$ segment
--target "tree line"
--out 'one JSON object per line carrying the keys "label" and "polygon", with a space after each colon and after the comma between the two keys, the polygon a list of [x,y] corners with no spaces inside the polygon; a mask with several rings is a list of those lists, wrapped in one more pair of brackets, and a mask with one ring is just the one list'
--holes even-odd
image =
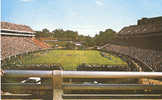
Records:
{"label": "tree line", "polygon": [[116,34],[116,32],[115,31],[111,29],[107,29],[104,31],[100,31],[99,34],[97,34],[93,37],[82,35],[78,34],[78,32],[77,31],[67,30],[60,29],[56,29],[51,32],[46,28],[40,31],[36,31],[36,38],[50,38],[61,41],[69,41],[80,42],[85,45],[88,46],[101,46],[107,43],[115,38]]}

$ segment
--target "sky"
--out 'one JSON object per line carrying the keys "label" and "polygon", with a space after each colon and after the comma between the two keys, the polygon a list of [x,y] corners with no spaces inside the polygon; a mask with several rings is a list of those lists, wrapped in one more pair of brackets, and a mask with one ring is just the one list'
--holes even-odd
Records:
{"label": "sky", "polygon": [[52,31],[56,29],[72,30],[76,31],[80,34],[94,36],[94,35],[99,33],[99,31],[103,31],[110,28],[116,31],[116,32],[120,31],[123,27],[131,25],[137,24],[137,20],[142,18],[145,17],[149,17],[147,18],[153,17],[162,16],[162,0],[1,0],[1,20],[3,21],[10,22],[18,24],[24,24],[29,26],[35,30],[37,31],[46,28]]}

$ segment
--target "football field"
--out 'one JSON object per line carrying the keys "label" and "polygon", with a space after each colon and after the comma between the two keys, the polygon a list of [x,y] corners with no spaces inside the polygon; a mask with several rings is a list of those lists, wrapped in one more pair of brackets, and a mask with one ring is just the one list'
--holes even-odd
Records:
{"label": "football field", "polygon": [[53,64],[57,63],[61,64],[64,68],[64,70],[76,70],[77,66],[83,63],[89,64],[93,64],[112,65],[127,65],[127,63],[123,61],[123,60],[118,57],[112,55],[108,53],[104,53],[105,55],[106,56],[102,56],[100,51],[94,50],[51,50],[47,51],[43,51],[34,53],[24,56],[23,57],[21,60],[22,63],[25,64]]}

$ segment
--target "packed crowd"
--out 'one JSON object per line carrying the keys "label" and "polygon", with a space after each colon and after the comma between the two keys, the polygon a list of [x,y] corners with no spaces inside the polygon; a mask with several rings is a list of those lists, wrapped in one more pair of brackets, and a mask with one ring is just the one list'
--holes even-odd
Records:
{"label": "packed crowd", "polygon": [[152,23],[150,24],[156,24],[154,23],[158,24],[156,23],[162,23],[162,16],[158,16],[160,17],[147,18],[143,18],[139,20],[138,21],[138,25],[142,25],[150,23],[148,24]]}
{"label": "packed crowd", "polygon": [[126,27],[125,27],[118,33],[121,35],[128,35],[126,34],[133,35],[141,34],[145,33],[143,34],[147,33],[145,34],[151,33],[162,32],[162,17],[159,17],[155,18],[146,18],[139,20],[138,19],[138,24],[137,25],[133,25]]}
{"label": "packed crowd", "polygon": [[33,32],[34,32],[31,28],[25,25],[16,24],[7,22],[1,22],[1,29],[15,30],[20,31]]}
{"label": "packed crowd", "polygon": [[127,27],[123,28],[119,33],[121,35],[125,35],[129,34],[130,35],[145,34],[145,33],[148,34],[149,33],[162,32],[162,24],[147,24],[145,25],[134,25]]}
{"label": "packed crowd", "polygon": [[161,64],[162,60],[162,51],[158,51],[149,49],[144,49],[128,46],[130,47],[126,46],[124,46],[118,45],[110,44],[106,47],[107,51],[111,51],[126,55],[130,56],[131,57],[139,60],[147,65],[152,68],[153,68],[154,71],[157,71],[162,70],[161,68],[158,67],[160,67],[162,63]]}
{"label": "packed crowd", "polygon": [[30,52],[35,51],[41,49],[39,46],[35,45],[33,41],[32,41],[30,37],[21,37],[5,36],[1,36],[1,50],[2,60],[9,57],[18,55],[19,54]]}

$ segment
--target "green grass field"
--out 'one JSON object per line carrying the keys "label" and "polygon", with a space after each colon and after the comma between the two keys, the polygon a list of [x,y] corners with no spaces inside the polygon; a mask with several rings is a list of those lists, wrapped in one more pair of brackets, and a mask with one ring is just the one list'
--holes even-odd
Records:
{"label": "green grass field", "polygon": [[24,64],[49,64],[60,63],[64,68],[64,70],[76,70],[76,69],[78,65],[83,63],[92,64],[99,64],[116,65],[127,65],[127,63],[123,61],[118,57],[110,55],[111,54],[106,53],[106,56],[108,56],[108,58],[101,56],[100,51],[92,50],[51,50],[47,51],[43,51],[27,55],[22,58],[21,61]]}

